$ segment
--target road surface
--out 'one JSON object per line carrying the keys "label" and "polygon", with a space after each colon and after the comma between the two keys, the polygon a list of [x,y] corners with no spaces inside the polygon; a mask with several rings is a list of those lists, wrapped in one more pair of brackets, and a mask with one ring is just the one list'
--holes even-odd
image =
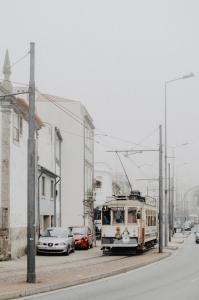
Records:
{"label": "road surface", "polygon": [[153,299],[162,300],[183,300],[187,299],[194,300],[199,300],[199,244],[195,244],[193,233],[190,237],[185,240],[185,244],[175,254],[168,258],[152,265],[110,278],[58,291],[43,295],[38,295],[34,297],[29,297],[29,299],[46,300],[126,300],[149,300]]}

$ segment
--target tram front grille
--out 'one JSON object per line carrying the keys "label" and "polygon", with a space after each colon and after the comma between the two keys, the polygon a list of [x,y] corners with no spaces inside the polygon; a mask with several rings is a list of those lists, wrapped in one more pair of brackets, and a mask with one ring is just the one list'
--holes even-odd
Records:
{"label": "tram front grille", "polygon": [[102,244],[113,244],[114,242],[114,238],[112,237],[102,237]]}

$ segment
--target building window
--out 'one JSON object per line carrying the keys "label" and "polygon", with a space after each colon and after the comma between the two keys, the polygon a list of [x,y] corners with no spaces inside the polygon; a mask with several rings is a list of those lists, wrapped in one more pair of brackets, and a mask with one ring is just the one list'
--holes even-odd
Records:
{"label": "building window", "polygon": [[18,114],[14,112],[13,117],[13,139],[15,142],[19,142],[19,116]]}
{"label": "building window", "polygon": [[51,180],[51,199],[54,198],[54,182],[55,181]]}
{"label": "building window", "polygon": [[96,180],[96,188],[102,188],[102,182],[100,180]]}
{"label": "building window", "polygon": [[45,178],[46,177],[42,176],[42,196],[45,196]]}

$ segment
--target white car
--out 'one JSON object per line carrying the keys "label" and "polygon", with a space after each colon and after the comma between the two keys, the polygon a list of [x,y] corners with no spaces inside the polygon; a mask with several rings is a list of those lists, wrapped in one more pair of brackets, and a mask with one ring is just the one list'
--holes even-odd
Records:
{"label": "white car", "polygon": [[195,242],[198,243],[199,243],[199,232],[196,232],[195,235]]}
{"label": "white car", "polygon": [[50,227],[45,230],[40,237],[37,244],[37,254],[57,253],[63,253],[67,255],[71,254],[69,253],[75,251],[75,242],[72,234],[69,228],[54,227]]}

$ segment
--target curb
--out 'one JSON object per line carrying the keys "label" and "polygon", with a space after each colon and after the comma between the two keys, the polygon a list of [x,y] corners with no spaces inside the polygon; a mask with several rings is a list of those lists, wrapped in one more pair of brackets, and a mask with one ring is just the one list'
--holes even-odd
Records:
{"label": "curb", "polygon": [[165,252],[165,253],[164,257],[158,257],[158,258],[146,263],[141,263],[134,266],[132,266],[126,267],[122,269],[116,270],[106,273],[97,275],[87,278],[75,280],[74,281],[69,283],[63,282],[55,284],[49,284],[45,286],[41,287],[34,287],[26,288],[20,291],[7,293],[6,295],[0,295],[0,300],[9,300],[17,298],[29,296],[47,292],[49,292],[61,289],[70,287],[87,283],[105,278],[124,273],[152,264],[162,260],[169,257],[173,253],[169,252]]}

